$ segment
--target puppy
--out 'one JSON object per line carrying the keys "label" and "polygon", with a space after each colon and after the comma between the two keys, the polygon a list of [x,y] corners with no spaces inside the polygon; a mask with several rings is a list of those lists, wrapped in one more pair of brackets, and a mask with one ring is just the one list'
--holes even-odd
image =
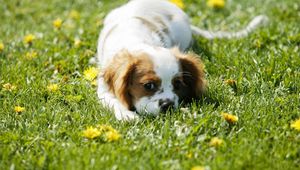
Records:
{"label": "puppy", "polygon": [[254,19],[244,30],[234,33],[221,32],[213,33],[190,25],[188,17],[183,11],[173,4],[165,0],[132,0],[126,4],[110,12],[106,17],[104,21],[104,25],[98,41],[97,56],[101,70],[98,80],[98,97],[103,105],[113,109],[115,116],[118,120],[129,120],[137,118],[139,114],[154,115],[165,112],[170,109],[176,109],[181,102],[188,102],[201,96],[205,91],[206,83],[203,65],[199,57],[191,53],[184,53],[187,48],[191,45],[192,39],[192,33],[202,36],[209,39],[218,38],[238,38],[246,35],[261,23],[264,18]]}

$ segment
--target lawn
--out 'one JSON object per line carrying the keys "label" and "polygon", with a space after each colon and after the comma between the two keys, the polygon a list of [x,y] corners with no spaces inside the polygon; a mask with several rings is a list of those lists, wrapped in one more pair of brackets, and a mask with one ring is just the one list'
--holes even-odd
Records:
{"label": "lawn", "polygon": [[[209,87],[205,98],[166,115],[155,118],[144,118],[136,122],[121,122],[116,120],[110,110],[100,105],[97,98],[93,72],[94,65],[89,64],[89,60],[96,52],[97,41],[104,16],[113,8],[126,2],[123,0],[75,0],[71,1],[51,0],[0,0],[0,165],[0,169],[127,169],[191,169],[195,167],[214,170],[251,169],[300,169],[300,131],[292,127],[292,123],[300,118],[300,3],[295,0],[250,0],[227,0],[224,9],[213,9],[207,6],[205,0],[186,0],[184,10],[190,16],[192,24],[211,30],[237,30],[243,28],[255,15],[264,14],[269,17],[269,24],[245,38],[236,40],[207,40],[196,36],[191,50],[198,54],[204,62]],[[84,131],[89,127],[101,127],[105,125],[113,127],[122,136],[109,141],[104,131],[101,136],[91,139],[84,137]],[[225,121],[223,112],[237,116],[239,120]]]}

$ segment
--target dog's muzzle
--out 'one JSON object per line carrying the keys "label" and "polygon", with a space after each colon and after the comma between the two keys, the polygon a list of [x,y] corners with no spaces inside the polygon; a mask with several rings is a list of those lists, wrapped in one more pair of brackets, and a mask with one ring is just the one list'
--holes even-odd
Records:
{"label": "dog's muzzle", "polygon": [[160,99],[159,102],[160,111],[164,113],[171,109],[173,109],[175,105],[174,101],[173,101],[169,99]]}

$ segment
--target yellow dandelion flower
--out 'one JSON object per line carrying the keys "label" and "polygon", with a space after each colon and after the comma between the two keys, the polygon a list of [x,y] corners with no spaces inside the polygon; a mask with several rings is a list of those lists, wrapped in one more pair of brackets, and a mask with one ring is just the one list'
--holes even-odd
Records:
{"label": "yellow dandelion flower", "polygon": [[62,19],[58,18],[54,20],[53,23],[52,23],[54,28],[59,29],[61,28],[63,20],[62,22]]}
{"label": "yellow dandelion flower", "polygon": [[300,117],[299,119],[293,122],[292,122],[290,126],[292,126],[290,127],[300,131]]}
{"label": "yellow dandelion flower", "polygon": [[182,9],[186,7],[185,6],[182,0],[168,0],[173,3],[177,6]]}
{"label": "yellow dandelion flower", "polygon": [[106,141],[110,142],[119,140],[119,139],[121,136],[118,131],[109,125],[98,125],[97,128],[103,133],[105,133],[105,137],[104,135]]}
{"label": "yellow dandelion flower", "polygon": [[78,38],[77,37],[74,41],[74,46],[77,48],[81,46],[81,40]]}
{"label": "yellow dandelion flower", "polygon": [[217,137],[213,137],[210,141],[209,145],[213,147],[218,147],[222,145],[223,144],[223,140]]}
{"label": "yellow dandelion flower", "polygon": [[37,57],[37,52],[33,51],[29,51],[31,52],[28,52],[25,54],[25,58],[29,60],[31,60]]}
{"label": "yellow dandelion flower", "polygon": [[32,44],[32,42],[36,39],[35,35],[31,34],[29,34],[25,36],[23,40],[25,44]]}
{"label": "yellow dandelion flower", "polygon": [[236,86],[236,81],[232,79],[227,79],[229,80],[225,80],[225,84],[232,86]]}
{"label": "yellow dandelion flower", "polygon": [[195,166],[190,169],[192,170],[205,170],[205,167],[201,166]]}
{"label": "yellow dandelion flower", "polygon": [[224,119],[229,123],[236,123],[238,121],[238,117],[234,115],[228,113],[222,112],[221,114]]}
{"label": "yellow dandelion flower", "polygon": [[59,90],[59,88],[58,84],[51,84],[47,86],[47,90],[50,92],[55,92]]}
{"label": "yellow dandelion flower", "polygon": [[236,93],[238,89],[237,88],[237,82],[236,81],[232,79],[227,79],[229,80],[225,80],[224,83],[228,85],[232,88],[233,88],[233,89]]}
{"label": "yellow dandelion flower", "polygon": [[0,43],[0,51],[1,53],[4,49],[4,44],[2,43]]}
{"label": "yellow dandelion flower", "polygon": [[118,131],[114,130],[110,131],[109,131],[105,133],[105,137],[108,142],[111,142],[119,140],[121,136]]}
{"label": "yellow dandelion flower", "polygon": [[92,126],[90,127],[89,127],[85,130],[83,132],[83,136],[89,139],[93,139],[100,136],[101,134],[101,133],[97,128],[93,128]]}
{"label": "yellow dandelion flower", "polygon": [[16,89],[16,86],[13,85],[9,83],[7,83],[3,85],[3,89],[7,90],[8,91],[12,91]]}
{"label": "yellow dandelion flower", "polygon": [[97,77],[98,73],[98,69],[94,67],[92,67],[88,68],[88,69],[84,71],[84,78],[90,81],[92,81]]}
{"label": "yellow dandelion flower", "polygon": [[76,19],[76,20],[80,18],[80,15],[78,11],[74,10],[72,10],[69,15],[70,18],[75,19]]}
{"label": "yellow dandelion flower", "polygon": [[14,110],[16,111],[14,112],[20,113],[25,111],[25,107],[17,106],[15,106]]}
{"label": "yellow dandelion flower", "polygon": [[115,129],[109,125],[98,125],[97,128],[99,128],[100,131],[104,132],[111,131],[115,131]]}
{"label": "yellow dandelion flower", "polygon": [[207,6],[214,8],[218,8],[219,9],[224,8],[225,4],[225,0],[208,0],[207,2]]}

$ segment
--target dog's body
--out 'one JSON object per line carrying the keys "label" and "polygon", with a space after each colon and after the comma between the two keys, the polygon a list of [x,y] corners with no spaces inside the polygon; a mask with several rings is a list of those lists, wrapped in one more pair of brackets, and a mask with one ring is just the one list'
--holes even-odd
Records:
{"label": "dog's body", "polygon": [[164,112],[170,108],[176,108],[183,101],[189,101],[202,95],[205,89],[205,81],[203,67],[199,57],[191,54],[182,54],[190,46],[192,39],[192,32],[202,35],[202,31],[197,28],[191,28],[187,15],[180,9],[168,1],[164,0],[133,0],[123,6],[114,10],[105,18],[104,27],[99,37],[97,58],[102,71],[99,77],[98,88],[98,95],[102,104],[113,109],[117,119],[122,120],[127,120],[137,118],[139,113],[155,115],[161,112]]}

